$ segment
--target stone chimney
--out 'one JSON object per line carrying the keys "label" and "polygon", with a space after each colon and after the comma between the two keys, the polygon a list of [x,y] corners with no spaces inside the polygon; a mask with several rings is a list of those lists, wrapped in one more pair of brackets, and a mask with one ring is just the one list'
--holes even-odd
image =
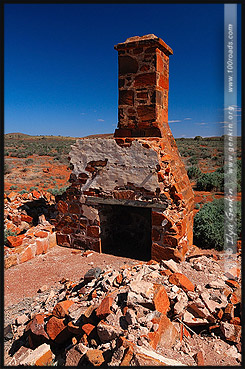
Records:
{"label": "stone chimney", "polygon": [[152,34],[141,37],[138,36],[129,38],[123,43],[119,43],[114,47],[118,52],[118,77],[119,95],[118,118],[118,128],[115,132],[115,137],[163,137],[166,133],[165,127],[168,122],[168,101],[169,79],[169,55],[173,54],[172,49],[161,39]]}
{"label": "stone chimney", "polygon": [[119,56],[119,116],[118,127],[113,138],[86,138],[77,140],[69,155],[73,169],[70,179],[71,185],[59,199],[57,207],[59,212],[56,227],[58,245],[86,250],[85,249],[143,260],[153,259],[158,261],[166,259],[182,260],[192,242],[193,234],[193,220],[194,196],[188,176],[168,124],[168,69],[169,55],[174,52],[160,39],[152,34],[141,37],[133,37],[115,46]]}

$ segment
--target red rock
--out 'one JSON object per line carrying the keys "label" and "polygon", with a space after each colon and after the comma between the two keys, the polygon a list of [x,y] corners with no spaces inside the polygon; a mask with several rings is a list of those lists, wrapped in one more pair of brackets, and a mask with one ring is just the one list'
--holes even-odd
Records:
{"label": "red rock", "polygon": [[134,87],[138,88],[139,87],[148,86],[152,86],[156,84],[156,73],[145,73],[137,75],[136,74],[134,85]]}
{"label": "red rock", "polygon": [[85,324],[82,326],[82,330],[85,332],[87,336],[90,336],[92,332],[96,332],[94,331],[95,327],[95,326],[89,323],[86,323],[88,324]]}
{"label": "red rock", "polygon": [[97,349],[91,349],[86,352],[85,356],[89,363],[93,365],[91,366],[101,366],[104,362],[105,361],[103,356],[103,352],[101,350]]}
{"label": "red rock", "polygon": [[240,284],[236,281],[231,279],[225,281],[226,284],[234,289],[238,288],[239,286],[240,288]]}
{"label": "red rock", "polygon": [[36,241],[36,255],[38,255],[46,253],[49,245],[48,240],[47,238],[43,238],[39,240],[38,238]]}
{"label": "red rock", "polygon": [[35,249],[32,248],[31,245],[30,246],[25,248],[23,252],[19,255],[19,263],[21,263],[31,260],[33,257],[34,259],[35,253]]}
{"label": "red rock", "polygon": [[125,349],[123,358],[121,362],[120,366],[130,366],[130,363],[133,357],[134,352],[132,344],[131,346],[129,346]]}
{"label": "red rock", "polygon": [[198,351],[194,356],[193,354],[193,357],[196,362],[198,366],[205,366],[204,360],[203,353],[202,351]]}
{"label": "red rock", "polygon": [[93,237],[98,238],[100,233],[100,227],[96,226],[88,226],[87,229],[87,236],[89,237]]}
{"label": "red rock", "polygon": [[221,322],[220,329],[221,327],[221,331],[226,339],[229,341],[233,342],[238,343],[240,342],[241,334],[241,326],[232,324],[225,322]]}
{"label": "red rock", "polygon": [[177,200],[183,200],[183,195],[179,193],[175,193],[174,195],[174,199]]}
{"label": "red rock", "polygon": [[152,245],[151,254],[151,258],[159,262],[162,260],[168,260],[172,259],[176,262],[179,262],[183,260],[183,256],[182,255],[179,251],[178,249],[173,248],[165,246],[160,246],[156,243],[153,243]]}
{"label": "red rock", "polygon": [[38,191],[34,190],[32,193],[32,196],[37,199],[38,199],[42,196],[41,195]]}
{"label": "red rock", "polygon": [[21,214],[21,220],[27,222],[28,223],[32,223],[33,219],[31,216],[25,214]]}
{"label": "red rock", "polygon": [[17,247],[21,245],[23,241],[24,236],[25,237],[24,233],[23,235],[13,236],[8,236],[7,239],[9,247]]}
{"label": "red rock", "polygon": [[35,237],[44,238],[48,237],[48,233],[44,231],[40,230],[34,233]]}
{"label": "red rock", "polygon": [[63,318],[67,315],[69,314],[68,311],[69,307],[74,304],[74,302],[70,300],[63,300],[65,301],[58,302],[55,306],[52,312],[53,315],[58,318]]}
{"label": "red rock", "polygon": [[155,309],[156,310],[164,314],[166,314],[169,309],[170,305],[169,299],[166,291],[164,287],[165,286],[163,286],[159,284],[154,284],[154,292],[153,301]]}
{"label": "red rock", "polygon": [[63,343],[64,342],[69,338],[71,334],[68,329],[66,325],[64,323],[64,319],[60,319],[54,316],[52,316],[47,323],[46,328],[47,333],[50,339],[54,341],[59,344]]}
{"label": "red rock", "polygon": [[7,199],[11,202],[15,200],[18,196],[18,193],[17,193],[13,191],[11,193],[7,195]]}
{"label": "red rock", "polygon": [[239,278],[240,274],[240,272],[241,272],[239,268],[235,267],[231,268],[228,272],[225,273],[228,278],[236,280]]}
{"label": "red rock", "polygon": [[241,325],[241,321],[239,317],[235,317],[233,318],[228,322],[231,324],[237,325]]}
{"label": "red rock", "polygon": [[181,273],[173,273],[169,278],[169,282],[176,285],[184,290],[185,292],[190,291],[194,291],[194,286],[190,280],[184,275]]}
{"label": "red rock", "polygon": [[75,325],[70,321],[69,323],[68,321],[67,327],[70,332],[74,334],[77,334],[82,335],[83,332],[80,326]]}
{"label": "red rock", "polygon": [[102,301],[98,308],[96,310],[96,316],[100,319],[105,319],[107,315],[109,315],[111,312],[110,308],[111,308],[113,302],[113,298],[111,297],[105,297]]}
{"label": "red rock", "polygon": [[46,342],[49,338],[44,328],[45,324],[44,319],[48,316],[45,314],[37,314],[27,325],[25,329],[26,332],[29,332],[32,344],[34,347]]}
{"label": "red rock", "polygon": [[68,212],[68,207],[67,203],[63,202],[65,201],[60,200],[57,205],[57,208],[59,212],[63,213],[63,214]]}
{"label": "red rock", "polygon": [[162,271],[161,269],[160,274],[164,276],[168,276],[172,274],[172,272],[170,270],[166,269],[163,270]]}
{"label": "red rock", "polygon": [[239,297],[237,296],[236,292],[233,292],[230,297],[230,302],[234,305],[238,304],[240,301]]}
{"label": "red rock", "polygon": [[164,314],[163,313],[160,317],[154,318],[152,320],[153,324],[158,324],[159,326],[156,332],[149,332],[148,335],[150,345],[155,349],[156,349],[157,345],[159,344],[163,346],[164,347],[169,348],[173,346],[179,335],[176,329],[168,317]]}

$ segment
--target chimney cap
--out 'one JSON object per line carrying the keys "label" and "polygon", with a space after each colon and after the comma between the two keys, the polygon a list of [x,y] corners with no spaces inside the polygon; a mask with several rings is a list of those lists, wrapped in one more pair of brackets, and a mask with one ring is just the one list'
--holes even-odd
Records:
{"label": "chimney cap", "polygon": [[134,36],[126,39],[126,41],[122,43],[119,43],[113,47],[117,50],[120,50],[129,48],[133,48],[145,45],[154,46],[155,46],[161,50],[168,55],[170,54],[172,55],[173,54],[173,50],[160,38],[153,34],[146,34],[148,35],[140,36]]}

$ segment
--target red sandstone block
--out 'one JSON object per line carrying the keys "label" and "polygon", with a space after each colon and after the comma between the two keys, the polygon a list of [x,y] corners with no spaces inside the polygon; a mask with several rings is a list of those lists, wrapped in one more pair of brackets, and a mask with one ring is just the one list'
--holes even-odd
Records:
{"label": "red sandstone block", "polygon": [[38,199],[42,196],[41,195],[38,191],[34,190],[32,193],[32,196],[37,199]]}
{"label": "red sandstone block", "polygon": [[134,91],[132,90],[119,90],[119,105],[134,105]]}
{"label": "red sandstone block", "polygon": [[164,65],[163,59],[159,53],[157,53],[156,69],[158,72],[163,73],[163,69]]}
{"label": "red sandstone block", "polygon": [[170,270],[166,269],[163,270],[162,271],[161,269],[160,274],[164,276],[168,276],[172,274],[172,272]]}
{"label": "red sandstone block", "polygon": [[193,357],[196,362],[198,366],[203,366],[205,365],[204,360],[203,354],[202,351],[198,351],[194,356],[193,354]]}
{"label": "red sandstone block", "polygon": [[166,291],[164,287],[165,286],[163,286],[159,284],[154,284],[154,292],[153,301],[155,309],[156,310],[164,314],[166,314],[169,309],[170,305],[170,302]]}
{"label": "red sandstone block", "polygon": [[9,247],[17,247],[21,245],[23,241],[24,236],[25,237],[24,233],[23,235],[13,236],[8,236],[7,239]]}
{"label": "red sandstone block", "polygon": [[46,330],[49,337],[49,338],[57,343],[62,343],[66,341],[69,337],[71,334],[68,329],[66,325],[64,323],[64,319],[58,319],[57,317],[53,316],[49,319],[49,320],[46,325]]}
{"label": "red sandstone block", "polygon": [[183,259],[183,257],[181,253],[176,249],[164,246],[161,246],[156,243],[153,243],[152,246],[151,254],[151,258],[159,262],[162,260],[167,260],[172,259],[177,262],[182,261]]}
{"label": "red sandstone block", "polygon": [[80,214],[80,206],[76,203],[72,202],[74,203],[70,203],[69,206],[69,212],[73,214]]}
{"label": "red sandstone block", "polygon": [[129,129],[116,129],[114,135],[114,137],[131,137],[132,133],[133,132]]}
{"label": "red sandstone block", "polygon": [[104,298],[99,306],[96,310],[96,316],[100,319],[102,319],[107,318],[105,317],[111,313],[110,307],[111,308],[113,302],[113,298],[111,297],[108,297]]}
{"label": "red sandstone block", "polygon": [[225,281],[226,284],[234,289],[235,287],[235,289],[239,287],[240,285],[237,281],[230,279]]}
{"label": "red sandstone block", "polygon": [[48,237],[48,232],[46,232],[41,230],[39,231],[38,231],[34,233],[35,237],[41,238],[45,238]]}
{"label": "red sandstone block", "polygon": [[27,261],[31,259],[35,256],[35,250],[30,246],[26,248],[25,249],[19,256],[19,263],[22,263]]}
{"label": "red sandstone block", "polygon": [[70,246],[71,242],[70,244],[70,236],[68,235],[63,234],[59,233],[56,234],[57,240],[57,244],[63,246]]}
{"label": "red sandstone block", "polygon": [[46,238],[42,238],[44,239],[36,240],[36,255],[39,255],[47,252],[48,246],[48,239]]}
{"label": "red sandstone block", "polygon": [[137,108],[138,117],[139,117],[141,121],[146,121],[156,119],[156,113],[155,106],[153,105],[139,105]]}
{"label": "red sandstone block", "polygon": [[194,291],[194,286],[190,280],[184,275],[181,273],[173,273],[169,278],[169,282],[175,285],[176,285],[184,290],[185,292],[190,291]]}
{"label": "red sandstone block", "polygon": [[156,73],[152,72],[153,73],[145,73],[136,75],[134,83],[134,87],[137,87],[135,88],[146,86],[146,87],[151,86],[157,85],[156,84]]}
{"label": "red sandstone block", "polygon": [[70,306],[74,304],[74,302],[70,300],[65,300],[56,304],[52,312],[52,314],[58,318],[64,318],[67,314],[68,316],[68,310]]}
{"label": "red sandstone block", "polygon": [[174,199],[177,200],[183,200],[183,195],[180,193],[175,193],[174,195]]}
{"label": "red sandstone block", "polygon": [[169,235],[167,235],[163,237],[163,241],[162,241],[164,245],[171,247],[175,247],[174,248],[178,246],[178,243],[181,237],[178,235],[173,236]]}
{"label": "red sandstone block", "polygon": [[148,335],[150,345],[155,349],[156,349],[157,345],[159,344],[164,347],[169,348],[173,346],[179,335],[176,329],[168,317],[164,314],[162,314],[161,317],[156,317],[152,319],[153,324],[158,324],[159,326],[156,332],[149,332]]}
{"label": "red sandstone block", "polygon": [[89,237],[93,237],[98,238],[100,233],[100,227],[96,226],[88,226],[87,229],[87,236]]}
{"label": "red sandstone block", "polygon": [[161,233],[157,229],[153,228],[152,231],[152,240],[155,241],[159,241],[161,237]]}
{"label": "red sandstone block", "polygon": [[57,208],[59,212],[63,213],[67,213],[68,211],[68,207],[67,203],[61,200],[60,200],[57,205]]}
{"label": "red sandstone block", "polygon": [[94,329],[95,331],[95,326],[89,323],[85,324],[82,326],[82,329],[88,337],[93,333],[95,332]]}
{"label": "red sandstone block", "polygon": [[25,214],[21,214],[21,220],[27,222],[27,223],[31,223],[33,220],[34,219],[30,216]]}

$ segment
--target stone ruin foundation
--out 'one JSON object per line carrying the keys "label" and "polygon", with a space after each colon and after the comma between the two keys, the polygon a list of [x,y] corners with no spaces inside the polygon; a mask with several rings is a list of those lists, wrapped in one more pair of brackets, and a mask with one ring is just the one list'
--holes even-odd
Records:
{"label": "stone ruin foundation", "polygon": [[87,138],[77,140],[70,153],[70,161],[73,166],[73,171],[70,177],[71,186],[59,197],[57,207],[59,212],[56,225],[57,243],[62,246],[85,249],[143,260],[153,259],[157,261],[164,259],[182,260],[193,240],[193,219],[194,197],[188,176],[168,124],[169,57],[174,52],[164,41],[154,35],[147,35],[142,37],[132,37],[114,47],[118,51],[119,71],[119,92],[118,125],[113,138]]}

